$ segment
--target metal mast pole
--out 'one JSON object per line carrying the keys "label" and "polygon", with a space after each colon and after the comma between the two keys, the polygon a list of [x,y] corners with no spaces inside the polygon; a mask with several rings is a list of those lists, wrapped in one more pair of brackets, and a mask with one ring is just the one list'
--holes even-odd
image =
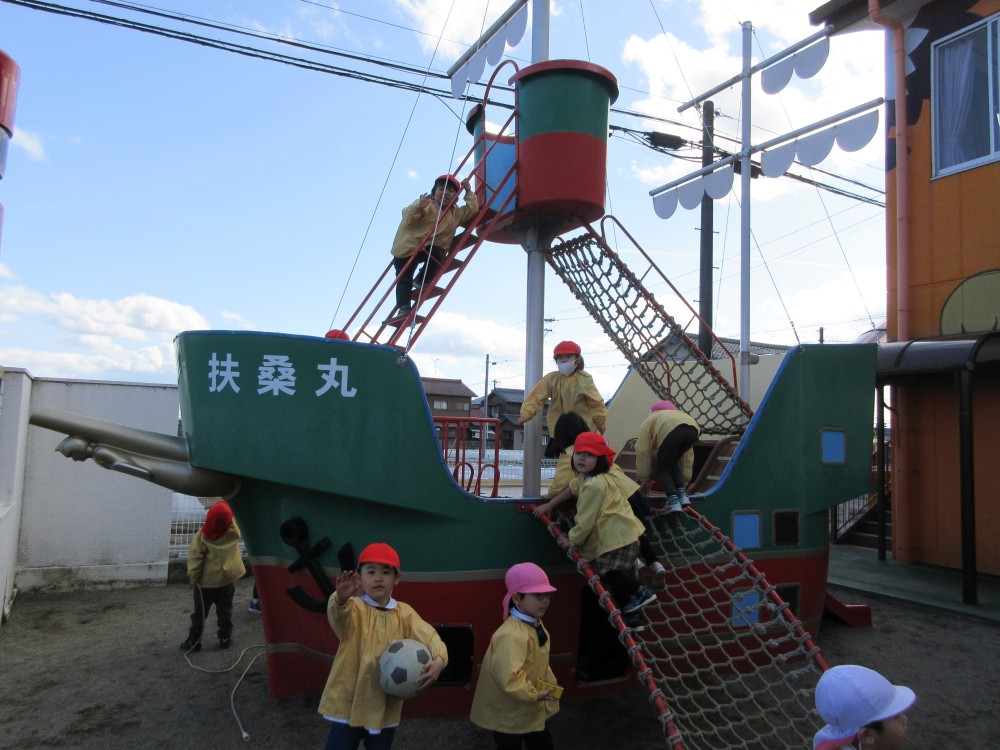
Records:
{"label": "metal mast pole", "polygon": [[741,183],[741,277],[740,290],[741,296],[740,359],[738,393],[745,401],[749,401],[750,331],[750,233],[751,137],[751,64],[752,26],[751,22],[745,22],[741,25],[743,30],[742,45],[743,59],[742,86]]}
{"label": "metal mast pole", "polygon": [[[714,224],[714,201],[706,192],[701,203],[700,248],[700,271],[699,314],[702,321],[699,328],[698,347],[708,358],[712,358],[712,339],[711,335],[713,296]],[[714,158],[714,103],[710,99],[702,104],[703,134],[702,167],[711,166]]]}
{"label": "metal mast pole", "polygon": [[[527,253],[526,328],[525,385],[526,393],[542,378],[544,319],[545,252],[551,241],[549,234],[540,224],[540,216],[526,232],[522,244]],[[540,415],[524,424],[524,454],[522,495],[528,497],[540,495],[541,481],[541,429],[542,419]],[[549,0],[533,0],[532,11],[532,64],[547,61],[549,54]]]}

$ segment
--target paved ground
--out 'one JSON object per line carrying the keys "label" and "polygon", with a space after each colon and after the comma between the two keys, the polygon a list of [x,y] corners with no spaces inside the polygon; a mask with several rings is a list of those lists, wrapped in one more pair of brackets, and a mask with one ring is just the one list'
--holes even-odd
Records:
{"label": "paved ground", "polygon": [[[251,647],[236,666],[210,675],[190,668],[177,648],[187,629],[191,593],[185,585],[118,590],[19,596],[9,622],[0,632],[0,749],[72,747],[99,748],[321,748],[327,728],[316,712],[316,698],[273,701],[267,697],[265,658],[249,661],[263,649]],[[911,739],[907,750],[936,750],[943,747],[1000,748],[1000,677],[1000,627],[995,623],[842,590],[837,593],[849,603],[872,603],[874,628],[853,629],[827,621],[818,640],[830,664],[862,662],[913,688],[919,700],[910,717]],[[587,704],[568,704],[550,724],[558,748],[651,750],[665,747],[654,717],[638,687],[635,691]],[[397,735],[396,750],[469,750],[492,747],[487,734],[463,720],[406,720]],[[241,649],[263,642],[261,619],[237,609],[236,648],[224,653],[211,647],[191,658],[198,666],[224,670],[239,658]],[[252,582],[248,579],[239,583],[238,603],[247,603]],[[250,739],[243,742],[233,706]],[[244,669],[246,673],[230,704],[230,697]]]}

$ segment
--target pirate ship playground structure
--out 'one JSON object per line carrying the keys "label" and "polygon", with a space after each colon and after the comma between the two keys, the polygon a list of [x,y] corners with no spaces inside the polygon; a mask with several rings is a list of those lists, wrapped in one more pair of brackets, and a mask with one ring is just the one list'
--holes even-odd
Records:
{"label": "pirate ship playground structure", "polygon": [[[183,437],[154,434],[49,410],[33,411],[31,423],[68,434],[61,451],[186,493],[227,497],[243,530],[264,612],[270,693],[275,698],[321,691],[338,645],[324,615],[333,580],[358,547],[373,541],[389,541],[401,554],[404,579],[397,593],[436,627],[449,647],[450,664],[436,687],[406,704],[408,716],[467,714],[482,657],[498,622],[504,572],[512,565],[529,559],[544,567],[560,593],[545,622],[553,637],[552,665],[568,701],[620,691],[639,677],[671,748],[800,746],[817,724],[811,713],[811,689],[825,665],[810,635],[819,627],[826,595],[828,509],[869,489],[875,362],[875,345],[797,346],[789,351],[756,413],[737,393],[735,359],[721,369],[685,331],[699,318],[690,305],[668,314],[663,301],[683,299],[635,239],[604,208],[608,114],[618,86],[609,71],[589,63],[557,59],[514,71],[515,110],[497,132],[487,132],[484,107],[475,108],[467,123],[475,143],[455,172],[472,171],[481,209],[414,297],[410,313],[393,318],[395,275],[390,264],[344,326],[349,340],[269,333],[210,331],[183,332],[176,339]],[[694,505],[680,515],[654,514],[653,543],[670,573],[640,633],[626,629],[613,599],[574,550],[567,556],[554,541],[562,527],[529,512],[537,498],[483,497],[447,459],[449,430],[436,431],[416,367],[407,354],[485,241],[513,242],[539,226],[561,239],[546,251],[546,260],[658,397],[671,399],[697,419],[704,432]],[[608,239],[619,236],[644,268],[629,268]],[[600,659],[588,651],[594,634],[612,634]],[[610,625],[591,617],[599,607]]]}

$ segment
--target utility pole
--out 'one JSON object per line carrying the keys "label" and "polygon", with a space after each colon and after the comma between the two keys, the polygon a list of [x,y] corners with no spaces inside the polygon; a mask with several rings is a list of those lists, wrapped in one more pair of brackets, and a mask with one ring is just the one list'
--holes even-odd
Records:
{"label": "utility pole", "polygon": [[[700,249],[700,269],[699,314],[701,320],[699,328],[698,347],[707,358],[711,359],[713,350],[711,333],[713,301],[713,280],[712,276],[714,257],[714,200],[706,191],[701,202]],[[702,167],[711,166],[714,159],[714,104],[710,99],[702,104],[703,135],[702,146]]]}

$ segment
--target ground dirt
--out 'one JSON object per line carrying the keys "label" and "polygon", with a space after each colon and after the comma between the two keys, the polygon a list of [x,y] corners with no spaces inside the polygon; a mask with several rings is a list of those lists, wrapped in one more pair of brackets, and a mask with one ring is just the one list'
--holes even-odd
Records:
{"label": "ground dirt", "polygon": [[[268,699],[265,657],[255,660],[235,692],[233,705],[249,738],[244,742],[229,697],[258,648],[249,649],[233,670],[209,674],[191,669],[178,647],[186,634],[191,604],[190,590],[182,585],[22,596],[16,599],[10,620],[0,632],[0,749],[75,747],[98,748],[322,748],[328,728],[316,711],[317,698]],[[994,623],[837,589],[842,601],[872,605],[873,628],[849,628],[833,620],[825,621],[818,641],[829,664],[861,663],[915,689],[919,700],[910,714],[910,750],[937,750],[945,747],[1000,748],[1000,627]],[[567,704],[549,724],[558,748],[651,750],[666,747],[653,713],[637,683],[633,691],[584,704]],[[413,720],[404,720],[393,747],[399,750],[469,750],[493,747],[489,735],[464,719]],[[212,645],[190,657],[195,665],[221,671],[237,660],[245,647],[263,643],[261,618],[245,612],[253,580],[245,579],[238,584],[234,648],[222,652]]]}

